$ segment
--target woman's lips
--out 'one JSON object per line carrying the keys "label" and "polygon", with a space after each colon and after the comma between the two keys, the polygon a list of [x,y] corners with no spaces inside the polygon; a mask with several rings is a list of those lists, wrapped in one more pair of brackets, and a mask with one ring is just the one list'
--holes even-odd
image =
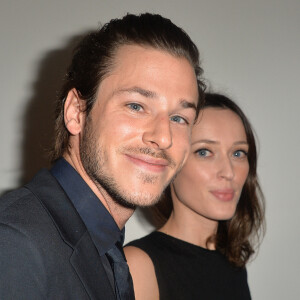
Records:
{"label": "woman's lips", "polygon": [[160,172],[164,171],[169,164],[167,160],[159,158],[154,158],[150,156],[140,155],[130,155],[126,154],[126,157],[132,162],[136,165],[150,171],[155,172]]}
{"label": "woman's lips", "polygon": [[234,195],[234,190],[230,189],[226,189],[222,190],[214,190],[210,192],[217,198],[222,201],[231,201],[233,199]]}

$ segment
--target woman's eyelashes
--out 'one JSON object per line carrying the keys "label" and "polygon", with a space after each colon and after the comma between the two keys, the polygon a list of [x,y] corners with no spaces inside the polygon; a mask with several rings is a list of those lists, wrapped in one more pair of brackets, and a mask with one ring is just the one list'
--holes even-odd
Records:
{"label": "woman's eyelashes", "polygon": [[238,149],[240,150],[236,150],[233,152],[233,156],[236,158],[246,158],[248,156],[248,152],[246,150]]}
{"label": "woman's eyelashes", "polygon": [[[200,157],[204,158],[207,157],[211,157],[214,155],[218,155],[218,151],[216,150],[215,150],[216,152],[215,153],[211,150],[207,148],[201,148],[193,152],[195,153]],[[247,150],[239,149],[238,150],[234,150],[231,155],[232,155],[233,158],[242,159],[243,159],[247,158],[248,154]]]}
{"label": "woman's eyelashes", "polygon": [[202,148],[195,151],[195,152],[198,156],[203,157],[208,157],[212,156],[212,152],[208,149],[206,148]]}

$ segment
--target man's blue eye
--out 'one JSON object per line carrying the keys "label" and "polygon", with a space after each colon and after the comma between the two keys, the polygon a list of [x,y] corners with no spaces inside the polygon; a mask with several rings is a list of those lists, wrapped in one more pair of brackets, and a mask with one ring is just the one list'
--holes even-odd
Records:
{"label": "man's blue eye", "polygon": [[127,106],[129,106],[129,108],[135,111],[138,111],[142,110],[142,106],[136,103],[131,103]]}
{"label": "man's blue eye", "polygon": [[179,116],[172,116],[171,119],[171,121],[178,123],[187,123],[187,121],[183,118]]}

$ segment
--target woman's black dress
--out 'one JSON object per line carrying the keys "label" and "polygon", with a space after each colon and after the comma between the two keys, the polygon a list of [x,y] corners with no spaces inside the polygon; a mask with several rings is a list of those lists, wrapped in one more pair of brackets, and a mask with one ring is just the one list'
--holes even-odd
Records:
{"label": "woman's black dress", "polygon": [[199,299],[210,300],[246,300],[251,299],[250,293],[247,281],[247,273],[245,268],[236,268],[229,263],[224,256],[217,251],[211,251],[178,239],[163,233],[156,231],[143,238],[134,241],[128,244],[140,248],[148,254],[154,265],[159,288],[160,300],[195,300]]}

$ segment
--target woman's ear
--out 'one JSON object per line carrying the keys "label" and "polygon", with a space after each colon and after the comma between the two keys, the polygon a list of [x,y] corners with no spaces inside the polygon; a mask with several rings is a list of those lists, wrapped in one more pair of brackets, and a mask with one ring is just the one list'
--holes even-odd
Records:
{"label": "woman's ear", "polygon": [[78,135],[82,130],[84,126],[85,114],[85,101],[80,99],[80,98],[77,91],[74,87],[68,93],[64,106],[64,119],[65,125],[67,129],[70,133],[72,135]]}

